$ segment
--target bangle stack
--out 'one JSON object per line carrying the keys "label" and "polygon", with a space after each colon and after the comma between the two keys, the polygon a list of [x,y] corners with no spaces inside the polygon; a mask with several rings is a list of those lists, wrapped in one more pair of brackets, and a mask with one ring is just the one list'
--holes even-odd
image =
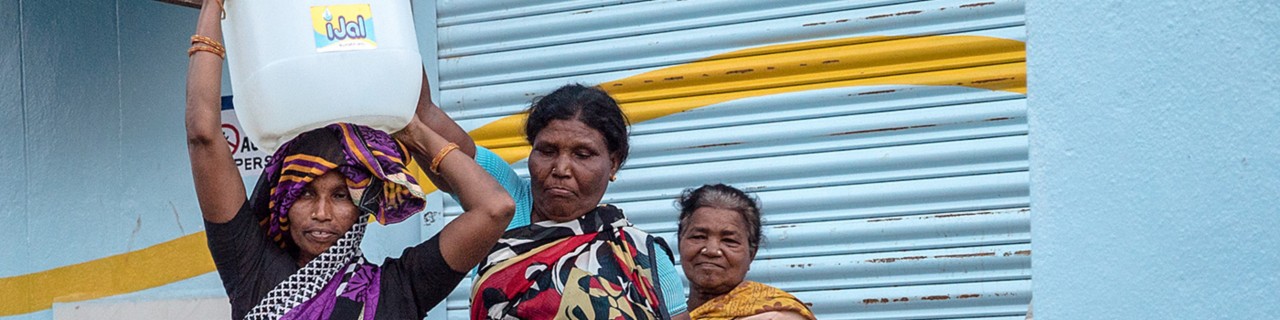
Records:
{"label": "bangle stack", "polygon": [[188,55],[191,56],[198,52],[202,51],[212,53],[218,56],[222,59],[225,59],[225,47],[220,43],[208,37],[199,35],[195,35],[191,36],[191,46],[188,50]]}
{"label": "bangle stack", "polygon": [[459,148],[458,144],[450,143],[443,148],[442,148],[432,160],[430,164],[429,169],[433,174],[440,175],[439,167],[445,157],[451,152]]}

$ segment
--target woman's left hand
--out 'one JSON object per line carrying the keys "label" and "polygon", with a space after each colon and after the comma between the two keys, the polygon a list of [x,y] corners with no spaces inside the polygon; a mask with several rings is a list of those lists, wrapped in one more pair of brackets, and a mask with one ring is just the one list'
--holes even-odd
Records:
{"label": "woman's left hand", "polygon": [[441,254],[452,269],[459,272],[465,272],[480,263],[501,236],[514,214],[515,206],[514,201],[502,186],[471,158],[459,151],[449,151],[447,146],[452,143],[415,117],[405,129],[395,133],[394,137],[406,146],[414,156],[419,166],[434,164],[439,171],[433,174],[454,187],[453,193],[457,196],[464,212],[448,224],[439,234]]}

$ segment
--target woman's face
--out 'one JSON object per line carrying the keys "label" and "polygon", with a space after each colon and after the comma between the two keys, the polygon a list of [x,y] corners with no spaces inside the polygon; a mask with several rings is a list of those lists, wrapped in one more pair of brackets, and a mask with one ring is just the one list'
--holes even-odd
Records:
{"label": "woman's face", "polygon": [[304,264],[322,253],[337,242],[354,224],[359,216],[359,210],[351,199],[344,177],[334,169],[315,179],[304,187],[301,194],[287,213],[289,220],[288,231],[290,236],[299,249],[299,263]]}
{"label": "woman's face", "polygon": [[609,179],[618,168],[619,162],[609,153],[603,134],[577,120],[553,120],[535,136],[528,162],[531,178],[531,190],[533,194],[533,221],[550,220],[561,222],[577,219],[598,205],[607,188]]}
{"label": "woman's face", "polygon": [[682,267],[691,284],[691,289],[695,292],[706,294],[725,294],[742,282],[754,257],[754,253],[748,242],[748,227],[739,213],[731,210],[708,207],[697,208],[687,219],[684,232],[679,236],[679,247]]}

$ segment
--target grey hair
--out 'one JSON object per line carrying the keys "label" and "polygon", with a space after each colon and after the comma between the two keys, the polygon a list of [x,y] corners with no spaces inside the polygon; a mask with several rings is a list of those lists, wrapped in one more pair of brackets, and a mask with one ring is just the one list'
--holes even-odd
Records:
{"label": "grey hair", "polygon": [[757,251],[762,239],[762,220],[759,208],[759,199],[749,195],[739,189],[723,184],[710,184],[695,188],[685,189],[677,203],[680,213],[678,223],[678,236],[682,236],[685,231],[686,222],[698,208],[707,207],[722,209],[737,212],[743,220],[748,228],[747,232],[748,242],[753,254]]}

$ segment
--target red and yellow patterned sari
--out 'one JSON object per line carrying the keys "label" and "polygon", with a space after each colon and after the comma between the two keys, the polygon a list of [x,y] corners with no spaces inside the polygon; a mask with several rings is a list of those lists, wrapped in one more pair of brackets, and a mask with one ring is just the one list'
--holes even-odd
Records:
{"label": "red and yellow patterned sari", "polygon": [[[644,320],[668,318],[655,270],[656,259],[670,259],[669,250],[663,240],[633,228],[618,208],[604,204],[577,220],[560,223],[544,221],[508,231],[494,248],[480,269],[472,291],[471,319],[627,319]],[[655,255],[655,250],[667,250]]]}

